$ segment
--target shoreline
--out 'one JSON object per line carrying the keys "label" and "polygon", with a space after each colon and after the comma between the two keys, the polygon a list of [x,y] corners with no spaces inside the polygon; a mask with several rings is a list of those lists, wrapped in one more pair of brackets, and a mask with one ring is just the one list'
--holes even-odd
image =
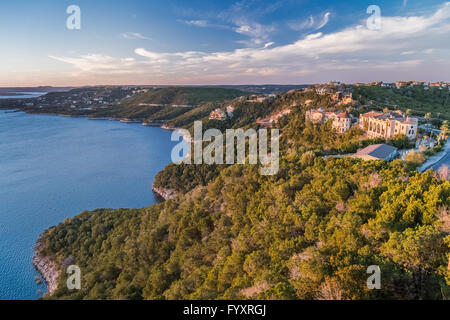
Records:
{"label": "shoreline", "polygon": [[[58,282],[61,272],[54,261],[49,257],[42,254],[42,250],[40,247],[40,239],[38,239],[36,247],[34,249],[34,254],[32,258],[32,263],[34,267],[38,272],[42,278],[47,288],[47,289],[43,296],[46,297],[51,297],[58,288]],[[173,131],[178,130],[175,128],[171,128],[164,125],[164,123],[148,122],[140,120],[140,121],[129,119],[124,119],[108,117],[90,117],[87,115],[73,115],[54,113],[27,112],[20,109],[8,108],[10,109],[0,109],[6,113],[24,113],[30,115],[44,115],[56,117],[79,118],[96,121],[111,121],[120,122],[126,124],[135,124],[140,123],[146,127],[158,127],[164,130]],[[152,186],[153,192],[159,197],[165,201],[174,199],[178,194],[175,190],[166,188],[160,188]],[[183,135],[183,140],[189,143],[188,138]]]}
{"label": "shoreline", "polygon": [[55,262],[48,257],[43,255],[39,246],[39,239],[38,241],[38,246],[34,248],[35,253],[32,259],[33,265],[42,277],[47,287],[47,291],[43,296],[52,296],[56,290],[58,286],[58,281],[60,274],[60,272],[57,267]]}
{"label": "shoreline", "polygon": [[[165,122],[150,122],[143,120],[126,119],[122,118],[104,117],[91,117],[88,115],[73,115],[57,113],[49,113],[29,112],[19,109],[4,109],[0,108],[0,110],[8,111],[5,113],[24,113],[30,115],[42,115],[63,117],[70,118],[79,118],[94,121],[112,121],[119,122],[127,124],[141,124],[145,127],[158,127],[164,130],[171,131],[176,131],[181,128],[175,128],[166,126]],[[190,144],[194,142],[193,138],[189,136],[183,135],[183,141]]]}

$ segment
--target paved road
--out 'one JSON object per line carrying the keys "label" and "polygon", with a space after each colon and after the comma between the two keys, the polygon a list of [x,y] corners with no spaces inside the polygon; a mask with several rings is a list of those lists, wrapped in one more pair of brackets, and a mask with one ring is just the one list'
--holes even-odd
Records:
{"label": "paved road", "polygon": [[[448,152],[440,161],[428,167],[424,170],[419,171],[421,172],[424,172],[429,169],[432,168],[437,172],[443,167],[446,166],[449,168],[450,168],[450,152]],[[450,173],[448,170],[448,175],[447,179],[450,179]]]}
{"label": "paved road", "polygon": [[442,166],[447,165],[449,168],[450,166],[450,152],[448,152],[444,158],[443,158],[438,162],[431,167],[436,171],[439,170]]}

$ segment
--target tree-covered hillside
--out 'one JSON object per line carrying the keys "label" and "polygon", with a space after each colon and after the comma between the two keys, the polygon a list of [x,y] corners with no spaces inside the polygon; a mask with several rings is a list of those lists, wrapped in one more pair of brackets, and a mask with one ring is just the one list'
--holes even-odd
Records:
{"label": "tree-covered hillside", "polygon": [[184,114],[199,114],[206,115],[221,103],[244,95],[245,93],[241,91],[233,89],[212,88],[190,87],[175,87],[171,88],[165,88],[151,89],[147,92],[138,94],[124,100],[106,109],[96,111],[89,116],[92,117],[103,117],[124,118],[143,121],[162,123],[169,120],[184,119]]}
{"label": "tree-covered hillside", "polygon": [[195,106],[209,102],[221,102],[233,99],[244,95],[245,93],[242,91],[234,89],[214,88],[192,87],[171,87],[165,88],[150,89],[148,92],[139,94],[124,100],[119,104],[128,106],[144,104],[182,105],[190,105]]}
{"label": "tree-covered hillside", "polygon": [[375,106],[386,107],[397,105],[404,111],[408,109],[412,110],[413,114],[423,116],[430,111],[433,117],[450,120],[450,90],[447,88],[442,89],[436,88],[431,88],[425,91],[423,86],[419,86],[398,88],[387,88],[376,86],[364,86],[362,87],[354,87],[353,90],[354,98],[361,102],[363,104],[368,104],[371,100]]}
{"label": "tree-covered hillside", "polygon": [[[305,93],[296,91],[280,95],[274,100],[257,103],[237,99],[217,105],[224,107],[231,104],[235,107],[234,116],[225,121],[208,120],[208,107],[200,107],[175,118],[174,125],[190,129],[195,120],[203,120],[203,128],[259,128],[258,121],[288,108],[292,111],[272,126],[281,130],[280,171],[276,176],[261,176],[257,166],[229,165],[170,165],[156,176],[156,187],[174,189],[180,193],[175,199],[140,210],[99,210],[84,213],[45,232],[41,238],[41,253],[62,266],[68,259],[80,267],[82,272],[82,290],[68,291],[65,285],[67,275],[61,271],[59,288],[51,298],[74,299],[242,299],[446,299],[450,297],[450,273],[448,266],[450,255],[450,182],[441,179],[433,170],[418,174],[413,164],[397,160],[391,163],[380,161],[364,161],[348,158],[322,158],[326,156],[347,153],[369,144],[383,141],[366,140],[359,129],[355,128],[342,135],[332,130],[331,123],[315,124],[305,121],[306,109],[322,107],[330,110],[330,98],[312,91]],[[378,265],[382,272],[382,290],[367,289],[367,267]]]}
{"label": "tree-covered hillside", "polygon": [[[184,196],[141,210],[99,210],[88,212],[48,230],[41,239],[43,252],[61,264],[69,257],[82,269],[82,290],[69,292],[65,286],[66,274],[62,271],[58,290],[52,298],[87,299],[232,299],[243,298],[276,299],[449,299],[450,274],[448,269],[450,236],[449,231],[450,182],[441,180],[431,171],[421,174],[407,168],[403,162],[364,162],[352,159],[323,159],[307,157],[298,161],[283,161],[283,170],[275,177],[262,177],[256,166],[233,166],[221,171],[220,176],[206,187],[198,187]],[[382,290],[367,290],[367,267],[378,264],[382,271]]]}

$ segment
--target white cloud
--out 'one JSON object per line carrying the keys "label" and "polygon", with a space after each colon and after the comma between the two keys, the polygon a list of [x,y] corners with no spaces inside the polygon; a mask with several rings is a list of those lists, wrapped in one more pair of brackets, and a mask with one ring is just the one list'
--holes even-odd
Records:
{"label": "white cloud", "polygon": [[292,21],[287,23],[288,27],[289,27],[293,30],[298,31],[310,29],[314,29],[318,30],[326,26],[329,22],[331,12],[326,12],[322,17],[318,16],[314,17],[315,16],[311,15],[305,20],[301,21]]}
{"label": "white cloud", "polygon": [[208,26],[208,22],[205,20],[190,20],[188,21],[184,21],[185,24],[193,26],[202,27],[206,27]]}
{"label": "white cloud", "polygon": [[329,20],[329,18],[331,14],[330,12],[326,12],[328,13],[324,13],[326,14],[324,15],[322,20],[317,28],[318,29],[320,29],[324,27],[328,24]]}
{"label": "white cloud", "polygon": [[[397,76],[402,72],[406,75],[431,71],[421,66],[431,58],[423,54],[431,53],[429,48],[450,50],[449,41],[444,41],[450,34],[450,1],[430,16],[394,17],[383,17],[383,26],[381,30],[368,30],[364,23],[329,34],[317,33],[308,35],[290,44],[277,46],[273,43],[261,40],[259,47],[247,47],[232,51],[210,52],[192,51],[167,53],[155,52],[142,48],[135,49],[135,53],[139,58],[114,58],[107,56],[94,54],[73,58],[50,56],[54,59],[71,64],[76,69],[90,74],[125,73],[146,74],[147,83],[222,83],[233,82],[237,83],[265,81],[281,82],[298,81],[311,82],[318,77],[337,78],[350,77],[354,78],[366,76],[370,78],[377,74],[377,70]],[[235,28],[239,33],[260,39],[264,39],[264,28],[259,29],[249,24],[243,24]],[[434,69],[445,75],[450,72],[448,63],[442,63]],[[417,53],[414,60],[405,60],[406,55]]]}
{"label": "white cloud", "polygon": [[145,36],[140,33],[136,32],[126,32],[121,34],[120,33],[120,37],[124,39],[131,40],[150,40],[152,39]]}
{"label": "white cloud", "polygon": [[298,31],[311,28],[314,26],[315,22],[315,20],[313,16],[311,15],[309,18],[303,21],[299,22],[288,22],[288,26],[293,30]]}
{"label": "white cloud", "polygon": [[245,40],[239,42],[248,46],[252,46],[256,45],[258,46],[265,42],[268,42],[270,38],[270,34],[275,31],[275,27],[263,25],[258,23],[249,23],[245,23],[239,24],[233,29],[236,33],[247,36],[251,39],[249,41]]}

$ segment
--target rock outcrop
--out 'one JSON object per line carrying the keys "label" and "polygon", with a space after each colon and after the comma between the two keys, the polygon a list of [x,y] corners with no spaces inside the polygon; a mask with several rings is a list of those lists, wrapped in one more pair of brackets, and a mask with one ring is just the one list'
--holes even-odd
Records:
{"label": "rock outcrop", "polygon": [[34,266],[43,278],[47,286],[48,290],[47,294],[51,296],[56,290],[58,285],[58,280],[60,273],[56,265],[50,258],[43,255],[39,247],[35,248],[35,254],[32,260]]}
{"label": "rock outcrop", "polygon": [[153,186],[153,190],[157,195],[161,197],[165,200],[169,200],[173,199],[177,196],[177,192],[174,190],[170,189],[160,188]]}

